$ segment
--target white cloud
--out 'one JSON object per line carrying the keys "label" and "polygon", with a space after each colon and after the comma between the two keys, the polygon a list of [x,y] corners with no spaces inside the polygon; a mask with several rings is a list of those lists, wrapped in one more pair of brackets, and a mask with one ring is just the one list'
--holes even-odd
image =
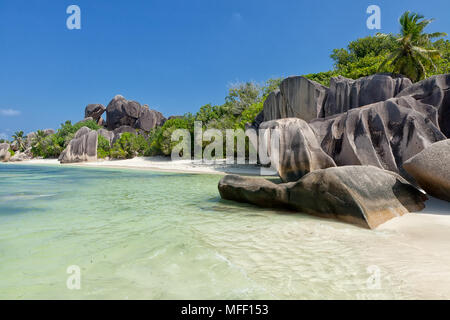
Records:
{"label": "white cloud", "polygon": [[5,116],[17,116],[21,114],[21,112],[17,110],[11,109],[0,109],[0,115]]}

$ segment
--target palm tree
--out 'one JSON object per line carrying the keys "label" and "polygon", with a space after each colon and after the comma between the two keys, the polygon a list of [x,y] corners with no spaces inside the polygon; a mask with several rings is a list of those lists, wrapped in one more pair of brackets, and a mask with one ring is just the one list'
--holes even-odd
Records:
{"label": "palm tree", "polygon": [[[434,19],[424,19],[424,16],[407,11],[401,17],[399,21],[401,26],[401,31],[397,38],[397,46],[389,56],[384,60],[379,69],[381,71],[387,67],[393,72],[405,75],[415,82],[427,77],[427,70],[436,69],[435,61],[440,58],[440,54],[438,50],[434,49],[432,43],[432,39],[446,36],[448,34],[439,32],[428,34],[423,31]],[[378,36],[389,36],[387,35],[379,34]]]}
{"label": "palm tree", "polygon": [[25,144],[26,136],[24,136],[24,132],[22,131],[17,131],[19,132],[15,132],[13,136],[12,134],[13,142],[16,142],[19,149],[22,153],[24,151],[26,147]]}

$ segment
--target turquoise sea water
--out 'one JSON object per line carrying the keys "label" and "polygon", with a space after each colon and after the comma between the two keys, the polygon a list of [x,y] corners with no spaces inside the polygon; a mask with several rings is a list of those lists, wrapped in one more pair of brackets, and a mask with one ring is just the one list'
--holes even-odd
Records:
{"label": "turquoise sea water", "polygon": [[[389,232],[371,231],[340,223],[288,212],[268,210],[221,200],[217,188],[220,176],[165,173],[133,170],[99,169],[35,165],[31,166],[1,164],[0,169],[0,298],[5,299],[270,299],[301,299],[408,298],[420,296],[403,281],[399,269],[406,272],[411,266],[402,267],[387,261],[379,247],[388,248],[395,245]],[[65,271],[71,264],[81,268],[81,290],[69,290],[65,284],[69,276]],[[374,288],[370,283],[368,268],[374,265],[381,271],[380,286]]]}

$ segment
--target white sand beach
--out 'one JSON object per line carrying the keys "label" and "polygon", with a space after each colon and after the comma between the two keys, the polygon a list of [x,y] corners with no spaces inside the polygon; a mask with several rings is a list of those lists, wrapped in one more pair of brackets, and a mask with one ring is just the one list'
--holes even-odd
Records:
{"label": "white sand beach", "polygon": [[[253,175],[261,176],[261,167],[254,165],[241,165],[237,164],[231,165],[227,165],[224,160],[219,160],[212,164],[203,163],[198,161],[183,160],[177,161],[171,161],[170,158],[157,156],[158,157],[137,157],[132,159],[120,160],[113,160],[105,161],[101,160],[94,162],[86,162],[61,165],[63,166],[103,167],[104,168],[121,168],[146,170],[166,172],[183,173],[208,174],[217,174],[221,175],[230,174]],[[21,164],[60,165],[59,161],[56,159],[35,159],[21,162],[10,162],[14,164]],[[269,171],[265,169],[263,174],[268,175]],[[277,173],[273,172],[271,173],[274,175]]]}

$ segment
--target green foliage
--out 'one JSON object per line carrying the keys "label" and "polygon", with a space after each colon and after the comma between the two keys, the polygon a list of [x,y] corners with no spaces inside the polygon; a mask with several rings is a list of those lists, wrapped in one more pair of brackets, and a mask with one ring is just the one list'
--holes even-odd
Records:
{"label": "green foliage", "polygon": [[132,158],[136,156],[143,156],[148,148],[148,142],[144,136],[140,135],[132,134],[134,133],[124,132],[121,136],[115,143],[113,147],[110,151],[110,155],[112,158],[123,159],[128,159]]}
{"label": "green foliage", "polygon": [[261,86],[253,82],[247,82],[245,83],[239,83],[234,85],[229,89],[229,93],[225,100],[225,105],[221,108],[228,108],[232,115],[237,116],[241,114],[246,108],[255,103],[261,98]]}
{"label": "green foliage", "polygon": [[60,129],[58,129],[56,133],[47,136],[44,131],[40,130],[36,131],[36,137],[32,141],[32,148],[31,150],[34,157],[53,158],[58,158],[59,156],[73,138],[76,132],[83,127],[87,127],[93,130],[97,130],[101,128],[96,122],[92,120],[82,121],[72,125],[71,121],[67,121],[61,125]]}
{"label": "green foliage", "polygon": [[15,154],[15,153],[11,148],[9,149],[8,150],[12,158]]}
{"label": "green foliage", "polygon": [[261,101],[251,105],[243,111],[240,117],[238,123],[237,121],[233,129],[241,129],[245,130],[245,125],[248,123],[252,123],[256,117],[263,109],[263,101]]}
{"label": "green foliage", "polygon": [[[435,33],[429,34],[424,32],[424,29],[434,20],[430,19],[424,19],[424,16],[407,11],[401,16],[400,20],[401,30],[400,34],[395,37],[396,41],[396,46],[390,50],[390,54],[379,67],[380,70],[387,70],[407,76],[414,82],[424,79],[432,72],[438,70],[437,64],[441,58],[440,52],[433,45],[432,39],[446,36],[446,33]],[[392,36],[383,36],[387,38]]]}
{"label": "green foliage", "polygon": [[334,77],[338,76],[338,73],[334,71],[328,71],[326,72],[322,72],[314,74],[310,74],[304,75],[304,77],[311,80],[319,83],[325,86],[329,86],[331,78]]}
{"label": "green foliage", "polygon": [[[165,122],[165,124],[160,128],[151,133],[149,140],[151,141],[149,149],[145,153],[146,156],[158,155],[162,155],[169,156],[171,153],[174,146],[178,144],[178,142],[172,142],[171,137],[173,132],[178,129],[185,129],[189,131],[193,138],[194,127],[194,123],[195,117],[189,114],[187,114],[181,118],[171,119]],[[203,119],[207,119],[206,123],[207,122],[213,119],[218,119],[216,116],[216,109],[208,107],[206,107],[210,105],[205,106],[197,113],[197,117]],[[203,121],[202,119],[197,121]]]}
{"label": "green foliage", "polygon": [[99,134],[98,137],[97,156],[98,158],[103,159],[109,157],[110,157],[110,153],[111,149],[110,143],[106,138]]}
{"label": "green foliage", "polygon": [[25,144],[26,136],[24,136],[24,132],[22,131],[18,131],[17,133],[16,131],[12,137],[13,138],[13,142],[17,143],[17,145],[19,149],[19,151],[23,152],[25,149]]}

